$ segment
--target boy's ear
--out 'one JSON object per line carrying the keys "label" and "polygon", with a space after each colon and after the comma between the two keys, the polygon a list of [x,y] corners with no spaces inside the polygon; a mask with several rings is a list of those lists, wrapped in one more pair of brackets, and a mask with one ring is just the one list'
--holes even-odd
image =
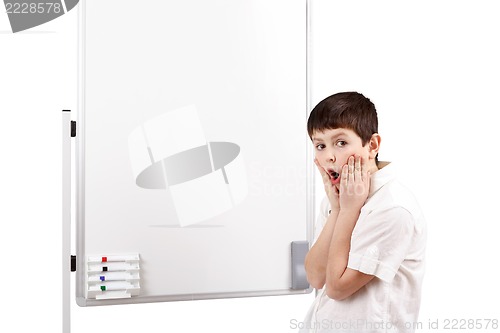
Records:
{"label": "boy's ear", "polygon": [[381,138],[379,134],[378,133],[374,133],[371,138],[369,142],[369,149],[370,157],[371,159],[372,157],[374,160],[378,153],[380,148]]}

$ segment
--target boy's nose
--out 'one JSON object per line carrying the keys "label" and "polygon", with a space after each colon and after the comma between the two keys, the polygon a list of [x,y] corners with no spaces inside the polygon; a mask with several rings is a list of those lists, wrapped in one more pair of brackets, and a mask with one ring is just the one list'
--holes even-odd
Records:
{"label": "boy's nose", "polygon": [[328,154],[327,158],[327,162],[335,162],[336,159],[335,156],[333,152],[332,152]]}

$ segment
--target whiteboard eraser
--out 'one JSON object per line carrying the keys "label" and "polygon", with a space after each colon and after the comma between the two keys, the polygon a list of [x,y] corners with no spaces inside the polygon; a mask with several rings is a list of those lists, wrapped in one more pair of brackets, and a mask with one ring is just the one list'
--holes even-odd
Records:
{"label": "whiteboard eraser", "polygon": [[291,266],[292,282],[291,289],[297,290],[308,289],[309,287],[309,283],[307,280],[304,261],[307,254],[309,250],[309,241],[293,241],[291,244]]}

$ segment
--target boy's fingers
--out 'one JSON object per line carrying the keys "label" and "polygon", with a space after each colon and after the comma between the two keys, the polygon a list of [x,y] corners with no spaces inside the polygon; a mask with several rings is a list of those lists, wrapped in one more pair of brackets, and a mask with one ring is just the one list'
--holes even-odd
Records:
{"label": "boy's fingers", "polygon": [[354,175],[354,157],[352,156],[350,156],[348,160],[348,177],[349,177],[348,181],[353,181],[355,180]]}
{"label": "boy's fingers", "polygon": [[363,182],[364,182],[366,190],[369,196],[371,185],[371,173],[368,171],[366,171],[364,177],[365,177]]}
{"label": "boy's fingers", "polygon": [[316,165],[319,172],[322,177],[324,182],[329,182],[330,177],[329,176],[325,169],[320,165],[318,160],[316,159],[315,158],[314,162]]}
{"label": "boy's fingers", "polygon": [[344,165],[342,169],[341,177],[341,181],[340,182],[342,187],[347,187],[348,181],[348,165]]}
{"label": "boy's fingers", "polygon": [[369,181],[369,173],[367,165],[366,160],[361,158],[361,173],[362,181],[364,182]]}
{"label": "boy's fingers", "polygon": [[361,156],[356,156],[355,163],[355,167],[354,165],[355,170],[355,174],[354,175],[356,180],[359,181],[363,181],[362,172],[361,160]]}
{"label": "boy's fingers", "polygon": [[314,162],[318,170],[322,176],[324,176],[325,172],[324,168],[320,165],[317,159],[315,159]]}

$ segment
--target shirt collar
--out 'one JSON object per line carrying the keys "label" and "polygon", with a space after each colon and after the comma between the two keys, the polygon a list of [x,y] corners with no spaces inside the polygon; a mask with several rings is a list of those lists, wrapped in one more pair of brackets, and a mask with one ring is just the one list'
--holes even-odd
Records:
{"label": "shirt collar", "polygon": [[380,169],[371,175],[370,194],[369,192],[368,199],[381,188],[386,184],[396,178],[396,170],[393,162],[384,162],[380,161],[379,163]]}

